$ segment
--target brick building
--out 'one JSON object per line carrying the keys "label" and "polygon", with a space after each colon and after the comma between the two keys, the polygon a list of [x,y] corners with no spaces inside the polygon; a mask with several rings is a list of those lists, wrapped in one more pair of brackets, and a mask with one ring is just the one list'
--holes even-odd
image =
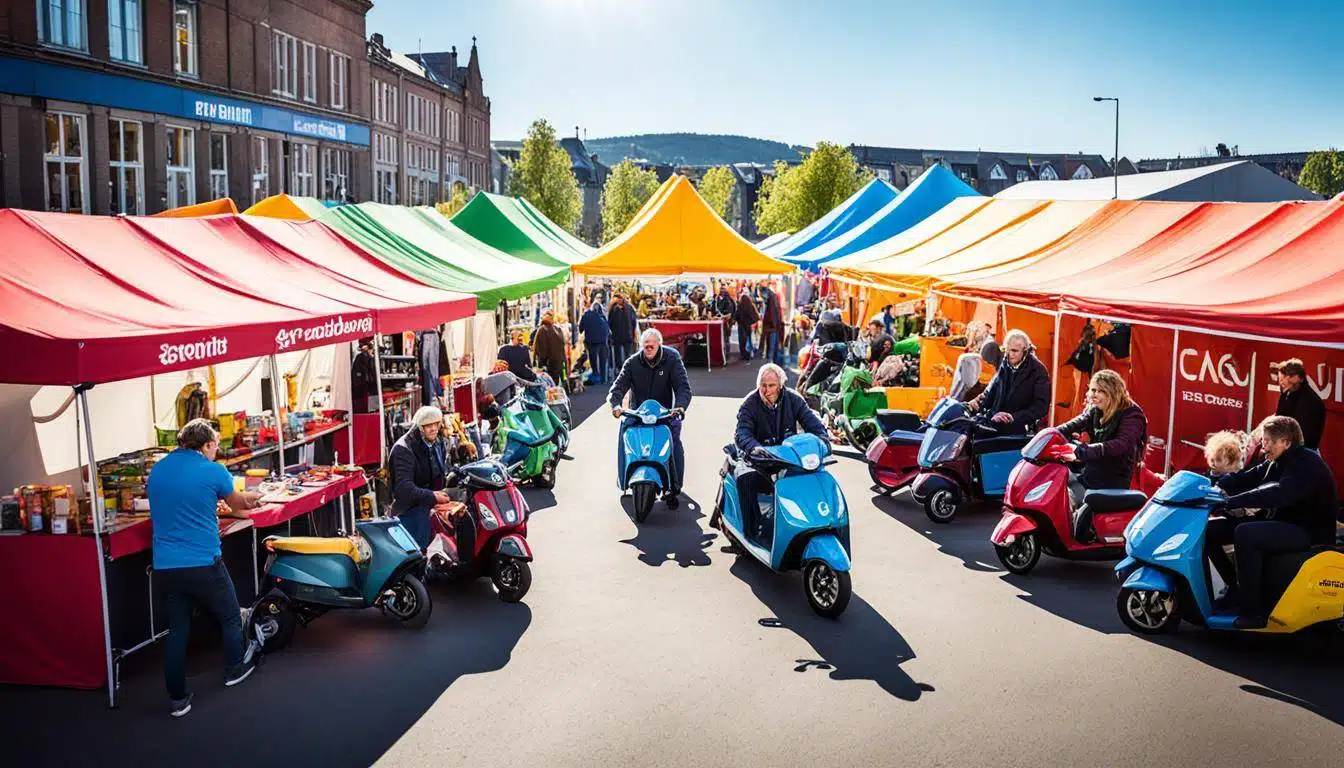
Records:
{"label": "brick building", "polygon": [[95,213],[154,213],[167,208],[229,196],[243,206],[280,191],[339,200],[368,198],[370,191],[368,64],[364,45],[365,15],[373,5],[367,0],[10,0],[0,6],[0,199],[4,206]]}

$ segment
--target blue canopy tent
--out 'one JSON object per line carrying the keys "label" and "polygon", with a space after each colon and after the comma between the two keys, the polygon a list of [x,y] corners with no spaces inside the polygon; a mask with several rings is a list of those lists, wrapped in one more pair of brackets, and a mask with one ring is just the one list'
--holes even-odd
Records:
{"label": "blue canopy tent", "polygon": [[843,231],[810,248],[778,256],[807,270],[814,270],[835,259],[851,254],[900,234],[940,209],[953,199],[968,196],[979,196],[979,193],[941,165],[933,165],[897,196],[863,220],[855,222]]}
{"label": "blue canopy tent", "polygon": [[804,254],[843,234],[864,221],[899,196],[899,191],[890,184],[879,179],[874,179],[838,206],[811,224],[794,234],[760,248],[773,257],[799,264],[805,264]]}

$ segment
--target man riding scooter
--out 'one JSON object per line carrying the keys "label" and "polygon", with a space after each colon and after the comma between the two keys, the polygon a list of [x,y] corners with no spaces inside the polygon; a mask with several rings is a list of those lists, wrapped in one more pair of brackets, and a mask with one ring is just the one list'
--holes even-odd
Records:
{"label": "man riding scooter", "polygon": [[[779,446],[788,437],[798,432],[798,427],[824,441],[829,439],[824,424],[799,393],[787,388],[786,374],[780,366],[770,363],[759,368],[756,389],[744,399],[738,411],[734,442],[740,453],[755,457],[764,456],[764,446]],[[754,532],[760,527],[760,521],[755,519],[758,508],[756,501],[758,495],[770,493],[769,479],[744,462],[735,471],[747,531]],[[721,508],[717,508],[710,522],[711,527],[719,527]]]}
{"label": "man riding scooter", "polygon": [[1050,402],[1050,373],[1034,353],[1035,349],[1028,335],[1023,330],[1013,329],[1005,337],[1003,362],[984,392],[968,403],[973,409],[991,412],[990,425],[1003,434],[1019,434],[1033,431],[1036,424],[1047,416]]}
{"label": "man riding scooter", "polygon": [[[627,393],[632,393],[632,402],[637,405],[647,400],[654,400],[669,410],[680,409],[684,412],[688,408],[692,398],[692,392],[685,366],[680,354],[663,346],[663,337],[657,329],[649,328],[640,336],[641,349],[624,361],[612,385],[607,398],[614,417],[619,419],[624,411],[622,403]],[[681,419],[669,423],[673,447],[673,475],[671,487],[664,493],[664,501],[671,510],[679,506],[678,496],[683,485],[685,460],[681,434]]]}
{"label": "man riding scooter", "polygon": [[1231,496],[1211,509],[1213,514],[1243,509],[1258,509],[1253,521],[1241,523],[1234,531],[1238,588],[1243,611],[1234,624],[1235,629],[1257,629],[1267,626],[1269,607],[1265,605],[1262,583],[1266,557],[1308,550],[1313,547],[1333,544],[1339,505],[1334,478],[1329,467],[1317,453],[1306,448],[1301,426],[1292,417],[1272,416],[1261,422],[1262,444],[1266,460],[1218,480],[1217,485]]}

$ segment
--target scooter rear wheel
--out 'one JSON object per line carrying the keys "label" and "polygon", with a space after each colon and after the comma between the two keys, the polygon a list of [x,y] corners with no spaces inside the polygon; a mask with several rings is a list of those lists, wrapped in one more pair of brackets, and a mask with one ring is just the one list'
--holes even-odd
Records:
{"label": "scooter rear wheel", "polygon": [[297,622],[297,618],[291,608],[281,600],[267,599],[255,606],[250,614],[247,629],[247,641],[258,640],[261,644],[261,652],[266,655],[285,649],[292,639]]}
{"label": "scooter rear wheel", "polygon": [[556,471],[557,463],[553,458],[544,462],[539,474],[534,478],[533,483],[535,487],[546,489],[554,488],[556,481]]}
{"label": "scooter rear wheel", "polygon": [[996,553],[1001,563],[1009,572],[1019,575],[1024,575],[1032,571],[1042,555],[1039,539],[1034,532],[1027,532],[1019,535],[1010,545],[1006,546],[995,545]]}
{"label": "scooter rear wheel", "polygon": [[648,517],[657,497],[658,489],[656,483],[642,482],[632,485],[632,501],[634,522],[641,525]]}
{"label": "scooter rear wheel", "polygon": [[944,488],[934,492],[927,497],[923,504],[926,515],[932,522],[940,524],[949,524],[955,519],[958,505],[951,491]]}
{"label": "scooter rear wheel", "polygon": [[392,586],[393,597],[390,603],[384,605],[386,613],[397,619],[408,629],[422,629],[427,623],[432,611],[432,604],[428,591],[422,582],[415,575],[408,574],[403,577],[402,581]]}
{"label": "scooter rear wheel", "polygon": [[803,586],[810,606],[815,613],[825,618],[836,618],[845,610],[852,594],[852,587],[850,575],[847,571],[837,571],[823,561],[815,560],[805,565],[803,575]]}
{"label": "scooter rear wheel", "polygon": [[1176,595],[1152,590],[1137,590],[1129,588],[1122,588],[1117,597],[1117,609],[1123,622],[1130,630],[1140,634],[1153,635],[1168,634],[1176,631],[1180,623],[1179,601]]}

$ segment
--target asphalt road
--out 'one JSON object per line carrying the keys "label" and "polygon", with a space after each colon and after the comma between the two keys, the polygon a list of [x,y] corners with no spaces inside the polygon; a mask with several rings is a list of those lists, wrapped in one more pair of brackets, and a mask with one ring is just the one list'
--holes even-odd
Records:
{"label": "asphalt road", "polygon": [[1344,663],[1309,641],[1207,635],[1190,627],[1158,642],[1127,634],[1116,616],[1109,566],[1045,561],[1030,578],[1009,577],[1000,569],[986,540],[997,516],[987,509],[935,529],[906,497],[874,500],[862,460],[846,456],[833,469],[846,489],[853,516],[854,599],[837,622],[811,616],[797,575],[780,575],[729,554],[707,521],[738,398],[751,387],[753,371],[740,365],[692,376],[698,393],[685,428],[688,502],[674,513],[659,505],[640,529],[623,512],[614,481],[615,420],[595,408],[596,392],[580,395],[575,412],[592,414],[577,429],[554,494],[531,491],[535,582],[524,604],[504,605],[484,583],[436,588],[434,615],[424,632],[404,632],[372,612],[324,616],[239,688],[223,689],[217,653],[205,642],[192,655],[193,712],[181,721],[168,719],[155,651],[128,664],[120,710],[108,711],[97,693],[0,687],[0,752],[6,765],[200,765],[443,766],[1142,765],[1329,765],[1344,751]]}

